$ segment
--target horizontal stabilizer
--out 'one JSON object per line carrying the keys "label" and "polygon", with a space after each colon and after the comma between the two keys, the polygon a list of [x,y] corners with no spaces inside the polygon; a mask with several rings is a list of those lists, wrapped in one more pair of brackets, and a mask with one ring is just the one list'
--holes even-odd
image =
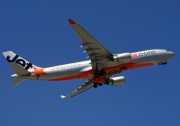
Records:
{"label": "horizontal stabilizer", "polygon": [[23,81],[25,80],[21,78],[16,78],[15,81],[9,86],[15,86],[19,84]]}

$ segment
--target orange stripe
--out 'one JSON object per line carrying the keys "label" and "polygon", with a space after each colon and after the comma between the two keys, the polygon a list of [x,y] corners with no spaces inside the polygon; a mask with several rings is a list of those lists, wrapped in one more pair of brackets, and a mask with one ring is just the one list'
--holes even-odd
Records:
{"label": "orange stripe", "polygon": [[[106,68],[104,68],[105,72],[106,72],[106,76],[111,76],[115,74],[119,73],[120,68],[125,67],[128,69],[126,70],[130,70],[132,69],[145,67],[149,66],[153,66],[155,64],[151,63],[140,64],[134,63],[124,63],[126,64],[122,64],[117,66]],[[50,81],[63,81],[77,79],[88,79],[88,77],[91,73],[93,75],[96,70],[94,69],[95,70],[91,70],[81,73],[80,74],[66,77],[53,79],[49,80]],[[111,71],[115,73],[113,74],[108,74],[110,71],[111,73]],[[120,71],[123,72],[125,71]]]}

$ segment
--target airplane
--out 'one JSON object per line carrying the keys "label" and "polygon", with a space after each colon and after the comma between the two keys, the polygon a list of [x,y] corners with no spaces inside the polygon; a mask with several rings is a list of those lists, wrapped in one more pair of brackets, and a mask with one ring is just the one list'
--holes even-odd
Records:
{"label": "airplane", "polygon": [[103,85],[103,84],[116,86],[125,84],[125,80],[124,76],[111,77],[114,75],[137,68],[139,68],[156,65],[166,65],[168,60],[172,59],[175,55],[175,53],[171,51],[164,49],[154,49],[136,52],[128,53],[130,52],[115,54],[112,53],[107,49],[92,36],[80,25],[71,19],[68,19],[70,24],[77,34],[81,41],[82,46],[85,50],[84,53],[87,53],[90,60],[55,66],[45,68],[39,67],[26,60],[13,52],[9,51],[3,52],[3,54],[6,59],[16,74],[11,75],[12,78],[16,78],[10,86],[15,86],[19,84],[25,80],[32,80],[55,81],[62,81],[78,79],[84,79],[88,80],[73,92],[66,96],[61,95],[62,98],[70,98],[79,94],[91,88],[92,87],[96,88]]}

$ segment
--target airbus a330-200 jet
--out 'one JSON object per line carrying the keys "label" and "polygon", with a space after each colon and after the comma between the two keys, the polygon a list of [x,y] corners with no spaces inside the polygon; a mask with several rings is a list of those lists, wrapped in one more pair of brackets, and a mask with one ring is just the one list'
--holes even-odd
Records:
{"label": "airbus a330-200 jet", "polygon": [[112,77],[113,75],[137,68],[139,68],[156,65],[156,64],[163,65],[167,64],[167,61],[174,57],[175,53],[171,51],[164,49],[154,49],[136,52],[130,53],[126,53],[114,54],[107,49],[102,45],[93,37],[80,25],[75,23],[72,19],[67,19],[79,37],[81,41],[82,46],[85,50],[85,53],[87,53],[90,60],[67,64],[50,67],[45,68],[39,67],[24,59],[18,55],[11,51],[2,52],[3,54],[10,65],[16,74],[11,75],[12,78],[16,78],[14,82],[10,86],[16,86],[24,80],[30,79],[31,80],[55,81],[63,81],[77,79],[86,79],[87,81],[74,91],[70,94],[66,96],[61,95],[62,98],[70,98],[92,87],[96,88],[97,86],[101,86],[104,84],[117,86],[118,85],[122,85],[126,82],[124,76]]}

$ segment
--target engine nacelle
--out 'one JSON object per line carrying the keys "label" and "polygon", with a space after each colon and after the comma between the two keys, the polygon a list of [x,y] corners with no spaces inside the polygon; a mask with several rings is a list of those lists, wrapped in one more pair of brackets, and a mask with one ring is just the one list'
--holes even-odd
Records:
{"label": "engine nacelle", "polygon": [[129,53],[122,53],[120,54],[114,54],[113,56],[113,60],[117,62],[130,62],[131,60],[131,54]]}
{"label": "engine nacelle", "polygon": [[116,86],[121,85],[123,85],[125,83],[125,79],[124,76],[121,76],[117,77],[113,77],[108,80],[108,82],[106,82],[107,84]]}

